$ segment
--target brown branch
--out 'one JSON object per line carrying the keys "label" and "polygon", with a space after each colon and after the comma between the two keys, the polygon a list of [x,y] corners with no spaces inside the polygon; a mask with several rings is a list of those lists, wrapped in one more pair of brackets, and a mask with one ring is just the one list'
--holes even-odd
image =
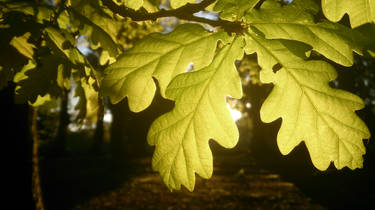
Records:
{"label": "brown branch", "polygon": [[167,10],[161,9],[160,11],[152,13],[148,13],[143,11],[136,11],[132,9],[126,7],[122,5],[120,6],[116,4],[111,0],[102,0],[104,6],[108,7],[112,12],[121,16],[130,18],[134,21],[142,21],[151,20],[155,21],[159,18],[166,17],[174,17],[185,20],[192,21],[209,24],[214,27],[219,27],[223,28],[226,32],[230,33],[234,32],[235,33],[243,33],[244,29],[240,22],[232,22],[225,20],[212,20],[195,16],[193,14],[203,10],[217,0],[204,0],[200,3],[196,4],[187,4],[179,8],[171,10]]}

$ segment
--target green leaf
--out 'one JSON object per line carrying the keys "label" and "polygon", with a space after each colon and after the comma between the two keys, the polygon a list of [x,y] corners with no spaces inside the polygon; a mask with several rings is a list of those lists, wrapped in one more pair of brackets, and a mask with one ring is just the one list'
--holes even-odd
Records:
{"label": "green leaf", "polygon": [[196,0],[170,0],[171,7],[174,9],[179,7],[183,6],[188,3],[196,3]]}
{"label": "green leaf", "polygon": [[[7,86],[9,81],[12,81],[13,78],[16,73],[22,70],[22,69],[28,62],[30,60],[23,55],[14,47],[9,44],[11,38],[10,36],[8,40],[0,40],[0,90]],[[4,31],[0,30],[0,33],[4,33]]]}
{"label": "green leaf", "polygon": [[135,10],[138,10],[141,6],[142,8],[143,2],[143,0],[124,0],[125,6],[126,6]]}
{"label": "green leaf", "polygon": [[29,60],[27,64],[18,72],[14,75],[13,80],[14,83],[17,83],[28,78],[28,77],[25,73],[30,70],[35,68],[36,66],[35,62],[33,60]]}
{"label": "green leaf", "polygon": [[356,28],[353,30],[356,35],[358,38],[358,42],[360,42],[362,46],[365,46],[366,51],[370,54],[372,53],[370,52],[375,52],[375,41],[374,37],[375,31],[375,24],[366,24]]}
{"label": "green leaf", "polygon": [[10,45],[11,45],[17,49],[21,54],[30,59],[34,58],[33,57],[35,45],[32,44],[28,42],[28,40],[31,34],[29,31],[21,36],[15,37],[10,41]]}
{"label": "green leaf", "polygon": [[159,171],[165,184],[171,189],[180,189],[181,184],[191,191],[194,189],[195,179],[195,172],[204,178],[210,178],[212,174],[212,155],[208,143],[209,139],[213,139],[226,148],[230,148],[235,146],[239,136],[237,128],[233,120],[227,107],[225,97],[229,95],[235,98],[242,98],[242,90],[241,81],[234,64],[235,60],[241,59],[243,55],[243,38],[236,38],[230,45],[226,45],[219,51],[210,65],[198,71],[190,72],[178,75],[171,83],[168,87],[166,93],[167,98],[176,101],[175,108],[170,112],[161,116],[152,124],[148,134],[148,144],[156,146],[152,162],[153,169]]}
{"label": "green leaf", "polygon": [[48,102],[52,101],[51,95],[47,93],[48,94],[43,95],[45,96],[38,95],[35,101],[33,102],[28,101],[28,104],[34,107],[36,107],[44,105]]}
{"label": "green leaf", "polygon": [[366,23],[375,23],[375,0],[357,0],[353,1],[343,0],[322,0],[322,9],[324,14],[330,21],[337,22],[347,13],[349,15],[350,23],[353,28],[357,27]]}
{"label": "green leaf", "polygon": [[120,30],[121,29],[122,21],[117,21],[112,17],[101,9],[97,1],[92,1],[83,0],[79,1],[74,1],[74,3],[69,11],[71,16],[73,20],[72,23],[80,29],[80,35],[87,35],[87,37],[90,42],[90,47],[93,49],[103,48],[103,51],[107,51],[107,55],[113,58],[117,57],[119,51],[119,47],[116,43],[117,40],[116,37]]}
{"label": "green leaf", "polygon": [[244,15],[245,14],[257,4],[260,0],[218,0],[214,7],[214,11],[220,12],[220,18],[225,20],[234,21],[241,21]]}
{"label": "green leaf", "polygon": [[[271,93],[263,104],[260,112],[262,121],[271,122],[282,117],[282,124],[277,139],[278,145],[282,154],[286,155],[304,140],[314,165],[320,170],[326,170],[332,161],[339,170],[346,166],[353,169],[362,167],[363,161],[362,155],[366,152],[362,140],[370,137],[369,130],[360,118],[354,112],[364,107],[362,100],[357,96],[345,91],[331,88],[327,83],[338,77],[335,69],[327,63],[322,61],[306,61],[292,53],[287,47],[277,40],[267,40],[252,32],[248,32],[246,38],[246,49],[247,53],[257,52],[260,66],[262,67],[261,76],[262,82],[273,83],[274,87]],[[276,63],[283,67],[275,73],[272,68]]]}
{"label": "green leaf", "polygon": [[315,23],[313,17],[309,12],[302,10],[300,6],[292,4],[282,7],[278,4],[272,1],[266,1],[259,10],[252,10],[251,12],[247,13],[245,18],[248,23],[263,32],[267,39],[281,39],[296,40],[311,45],[313,49],[331,60],[345,66],[351,66],[353,63],[353,50],[361,55],[361,47],[359,43],[357,43],[355,34],[348,28],[341,25],[328,22]]}
{"label": "green leaf", "polygon": [[129,8],[136,10],[137,10],[141,7],[142,7],[145,2],[142,0],[112,0],[118,5],[124,5]]}
{"label": "green leaf", "polygon": [[48,27],[43,30],[45,31],[47,35],[46,40],[48,45],[54,52],[57,56],[61,56],[65,58],[75,65],[82,65],[85,63],[85,59],[83,55],[79,52],[75,46],[76,42],[72,35],[66,30],[62,29],[57,29],[52,27]]}
{"label": "green leaf", "polygon": [[46,21],[50,21],[52,17],[54,14],[54,12],[50,7],[36,4],[33,2],[7,2],[5,7],[2,7],[2,10],[4,13],[13,11],[20,12],[26,15],[28,15],[35,16],[37,22],[43,24],[45,20]]}
{"label": "green leaf", "polygon": [[60,88],[69,90],[70,88],[70,77],[71,69],[67,66],[69,65],[64,65],[60,64],[58,67],[57,72],[57,76],[56,80],[57,84]]}
{"label": "green leaf", "polygon": [[23,103],[27,101],[32,104],[36,102],[38,96],[44,96],[49,93],[52,96],[58,96],[61,90],[58,85],[56,79],[57,81],[57,70],[58,66],[62,63],[61,59],[57,56],[49,55],[50,56],[45,56],[41,58],[40,64],[34,68],[29,68],[23,72],[28,78],[22,77],[26,79],[18,81],[16,89],[16,95],[15,95],[17,103]]}
{"label": "green leaf", "polygon": [[98,101],[98,92],[95,88],[94,85],[96,81],[91,77],[88,77],[88,79],[84,78],[82,78],[78,81],[77,86],[75,90],[75,97],[79,97],[79,101],[74,109],[79,111],[79,113],[77,117],[78,120],[86,119],[90,121],[91,122],[96,122],[97,120],[97,113],[99,108]]}
{"label": "green leaf", "polygon": [[153,77],[159,82],[160,90],[163,97],[166,88],[169,83],[176,75],[185,71],[191,61],[194,65],[194,69],[198,69],[208,65],[211,61],[215,51],[218,40],[225,40],[229,37],[223,32],[215,33],[211,33],[207,31],[201,26],[193,24],[185,24],[176,28],[172,33],[166,34],[154,33],[147,36],[135,45],[135,47],[123,53],[116,62],[109,66],[104,72],[104,77],[102,83],[103,94],[108,95],[113,103],[117,103],[127,96],[130,109],[135,112],[142,111],[150,105],[155,93],[156,87]]}
{"label": "green leaf", "polygon": [[299,10],[304,10],[312,14],[313,15],[317,15],[319,12],[321,8],[320,9],[320,5],[317,4],[316,0],[293,0],[292,3],[295,7],[299,8]]}

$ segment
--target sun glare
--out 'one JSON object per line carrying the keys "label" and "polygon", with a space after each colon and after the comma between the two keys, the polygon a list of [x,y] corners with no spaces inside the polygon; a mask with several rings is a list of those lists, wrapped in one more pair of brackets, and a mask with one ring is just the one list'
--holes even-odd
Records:
{"label": "sun glare", "polygon": [[230,112],[231,115],[233,120],[235,121],[239,120],[242,116],[242,113],[239,111],[235,109],[232,109],[228,103],[227,106],[227,107]]}

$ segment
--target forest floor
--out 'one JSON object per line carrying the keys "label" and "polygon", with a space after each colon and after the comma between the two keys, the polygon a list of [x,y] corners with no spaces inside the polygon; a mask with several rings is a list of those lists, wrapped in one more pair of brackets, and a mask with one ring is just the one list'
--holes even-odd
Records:
{"label": "forest floor", "polygon": [[194,192],[189,192],[185,188],[179,191],[170,192],[162,182],[158,173],[152,173],[149,158],[141,161],[137,161],[137,164],[144,163],[143,172],[139,171],[137,176],[132,177],[117,188],[107,193],[96,196],[81,204],[76,205],[74,209],[182,209],[325,209],[321,206],[313,203],[292,183],[281,180],[279,175],[271,173],[254,165],[235,160],[237,164],[232,164],[231,167],[222,160],[217,160],[212,178],[208,180],[203,179],[197,176],[196,186]]}
{"label": "forest floor", "polygon": [[245,154],[237,155],[220,155],[215,157],[214,164],[214,170],[212,178],[207,180],[196,176],[195,192],[190,192],[184,188],[178,191],[170,192],[162,181],[158,173],[152,172],[151,165],[151,158],[142,158],[131,161],[122,167],[114,166],[108,161],[108,157],[95,158],[91,157],[75,159],[67,158],[44,161],[44,178],[45,182],[44,192],[47,209],[167,209],[327,209],[313,201],[302,192],[291,182],[285,181],[277,174],[258,166],[251,157]]}
{"label": "forest floor", "polygon": [[79,210],[106,209],[372,209],[375,198],[375,152],[370,152],[365,158],[364,169],[352,171],[348,169],[340,170],[330,167],[327,171],[321,172],[313,167],[305,148],[298,146],[289,156],[282,156],[279,152],[263,151],[261,156],[256,158],[254,154],[232,150],[214,150],[214,167],[212,179],[203,179],[196,175],[196,182],[194,192],[189,192],[183,186],[181,190],[170,192],[162,181],[158,173],[151,171],[151,157],[137,158],[127,162],[115,163],[111,160],[110,155],[93,156],[73,155],[62,157],[41,157],[41,170],[44,201],[48,209],[59,210],[74,209]]}

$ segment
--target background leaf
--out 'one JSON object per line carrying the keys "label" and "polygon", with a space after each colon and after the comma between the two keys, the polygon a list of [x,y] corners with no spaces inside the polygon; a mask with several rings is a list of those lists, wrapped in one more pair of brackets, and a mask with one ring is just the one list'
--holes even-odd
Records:
{"label": "background leaf", "polygon": [[138,10],[143,4],[143,0],[124,0],[125,6],[126,6],[135,10]]}
{"label": "background leaf", "polygon": [[43,56],[41,60],[39,65],[34,68],[30,68],[26,69],[27,70],[23,72],[28,78],[22,77],[26,79],[21,80],[17,83],[16,92],[16,101],[19,103],[28,102],[33,103],[37,100],[38,96],[44,96],[49,93],[52,96],[58,96],[61,91],[57,83],[57,70],[59,65],[62,65],[62,60],[58,57],[51,55],[47,56]]}
{"label": "background leaf", "polygon": [[366,23],[375,23],[375,0],[357,0],[353,1],[341,0],[322,0],[322,9],[324,14],[330,21],[337,22],[347,13],[349,15],[350,23],[353,28],[357,27]]}
{"label": "background leaf", "polygon": [[225,20],[234,21],[241,21],[244,15],[257,4],[260,0],[218,0],[215,5],[214,7],[214,11],[220,12],[220,18]]}
{"label": "background leaf", "polygon": [[173,9],[174,7],[174,9],[182,6],[188,3],[196,3],[196,0],[170,0],[170,4]]}
{"label": "background leaf", "polygon": [[12,37],[14,38],[10,41],[10,45],[11,45],[17,49],[20,53],[30,59],[34,58],[33,57],[35,45],[28,42],[28,40],[31,34],[32,33],[28,32],[23,35],[18,37]]}

